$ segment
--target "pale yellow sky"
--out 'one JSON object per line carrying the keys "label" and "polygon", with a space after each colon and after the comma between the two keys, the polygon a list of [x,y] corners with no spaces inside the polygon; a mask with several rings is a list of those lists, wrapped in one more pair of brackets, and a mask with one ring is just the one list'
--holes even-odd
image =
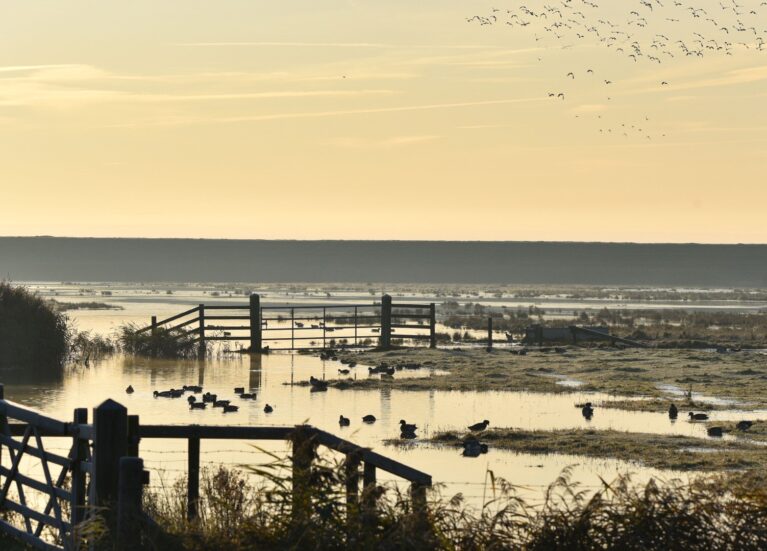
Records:
{"label": "pale yellow sky", "polygon": [[[273,238],[767,242],[767,229],[762,212],[767,201],[767,62],[767,11],[758,0],[740,0],[753,13],[729,14],[712,0],[650,10],[636,3],[646,24],[629,14],[634,4],[589,11],[581,0],[572,0],[602,34],[550,26],[554,21],[580,20],[576,14],[513,17],[520,5],[449,0],[403,1],[290,1],[278,2],[178,0],[117,2],[0,0],[0,235],[36,235]],[[605,19],[632,39],[610,44]],[[754,27],[752,31],[721,31],[726,18]],[[644,55],[636,62],[629,58],[632,42],[642,43]],[[497,18],[491,26],[466,21],[474,14]],[[677,39],[705,55],[680,55]],[[711,19],[691,16],[690,6],[707,9]],[[662,50],[670,52],[657,64],[646,57]],[[533,11],[562,3],[530,2]]]}

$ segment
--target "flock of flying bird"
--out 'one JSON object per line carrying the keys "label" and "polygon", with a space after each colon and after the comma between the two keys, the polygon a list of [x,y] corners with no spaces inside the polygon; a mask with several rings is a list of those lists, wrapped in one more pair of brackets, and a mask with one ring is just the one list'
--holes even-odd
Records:
{"label": "flock of flying bird", "polygon": [[[588,0],[559,0],[532,7],[524,4],[512,9],[492,8],[488,15],[477,15],[467,18],[468,22],[483,25],[504,25],[531,36],[538,49],[568,49],[581,46],[600,47],[613,52],[632,64],[648,63],[656,67],[680,59],[709,57],[717,54],[732,56],[740,51],[767,52],[767,8],[767,0],[635,0],[624,2],[604,2]],[[610,76],[590,67],[583,67],[562,74],[563,84],[589,79],[607,101],[613,102],[613,95],[610,91],[613,81]],[[650,118],[645,115],[640,120],[598,125],[599,132],[608,135],[638,136],[651,140],[657,135],[647,131]],[[548,98],[564,102],[574,90],[563,86],[548,93]],[[673,89],[673,85],[663,78],[658,78],[652,91]],[[595,115],[598,121],[604,117],[601,112]],[[588,116],[583,112],[575,117]]]}

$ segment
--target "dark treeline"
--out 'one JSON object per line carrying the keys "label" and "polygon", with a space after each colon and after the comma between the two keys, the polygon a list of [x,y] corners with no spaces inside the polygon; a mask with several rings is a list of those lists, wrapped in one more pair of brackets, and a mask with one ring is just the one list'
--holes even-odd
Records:
{"label": "dark treeline", "polygon": [[35,237],[0,237],[0,276],[19,281],[172,281],[324,282],[501,283],[647,285],[754,287],[767,286],[767,245],[626,244],[547,242],[437,242],[415,241],[295,241],[179,239],[106,239]]}

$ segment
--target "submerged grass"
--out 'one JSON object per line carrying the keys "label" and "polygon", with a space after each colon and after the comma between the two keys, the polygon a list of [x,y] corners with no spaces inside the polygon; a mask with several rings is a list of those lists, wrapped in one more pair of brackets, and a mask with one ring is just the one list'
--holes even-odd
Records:
{"label": "submerged grass", "polygon": [[[200,345],[196,340],[196,333],[188,334],[178,330],[170,330],[160,327],[153,333],[148,331],[139,332],[140,327],[133,323],[125,323],[118,328],[116,340],[121,350],[128,354],[139,356],[163,358],[194,358],[201,354]],[[205,348],[201,353],[205,355]]]}
{"label": "submerged grass", "polygon": [[[664,435],[603,430],[576,429],[572,430],[540,431],[501,428],[483,432],[480,439],[494,448],[533,454],[559,454],[603,458],[610,458],[639,463],[652,468],[685,471],[721,471],[763,468],[767,465],[767,447],[743,441],[698,438],[679,435]],[[460,447],[466,435],[454,432],[444,432],[431,437],[430,442]]]}
{"label": "submerged grass", "polygon": [[[543,504],[532,505],[519,495],[514,486],[488,472],[487,499],[478,506],[469,506],[461,494],[446,499],[436,490],[430,493],[426,514],[417,514],[407,496],[392,486],[375,486],[361,496],[363,501],[374,505],[366,509],[344,506],[345,482],[342,465],[321,462],[310,472],[310,484],[295,502],[287,462],[276,459],[272,465],[236,470],[220,467],[202,472],[200,520],[187,522],[185,504],[186,487],[182,481],[146,495],[146,508],[166,531],[165,537],[146,538],[146,549],[181,550],[368,550],[484,550],[517,549],[535,551],[556,549],[589,550],[704,549],[709,550],[764,549],[767,545],[767,485],[762,477],[731,475],[697,477],[690,481],[635,483],[628,474],[619,477],[595,490],[584,490],[572,478],[568,468],[545,490]],[[267,476],[267,484],[251,486],[248,471]]]}
{"label": "submerged grass", "polygon": [[[615,349],[594,349],[567,347],[565,353],[543,352],[532,349],[525,355],[513,355],[508,350],[496,349],[489,353],[479,349],[436,349],[416,348],[386,351],[347,352],[339,355],[358,361],[358,370],[367,365],[413,363],[446,371],[450,374],[418,378],[397,379],[396,372],[393,379],[363,378],[336,382],[341,388],[377,388],[383,386],[406,390],[466,390],[558,392],[595,391],[618,395],[652,397],[657,401],[637,401],[631,409],[657,410],[659,401],[665,401],[665,410],[670,402],[683,402],[683,396],[671,394],[662,388],[664,384],[676,387],[680,393],[689,391],[737,401],[739,408],[767,408],[767,357],[759,352],[741,352],[722,354],[703,350]],[[563,376],[584,383],[576,389],[561,385],[553,375]]]}

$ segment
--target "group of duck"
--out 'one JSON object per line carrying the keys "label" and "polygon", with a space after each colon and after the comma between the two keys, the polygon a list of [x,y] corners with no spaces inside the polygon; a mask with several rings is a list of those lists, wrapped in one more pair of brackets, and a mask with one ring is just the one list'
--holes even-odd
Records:
{"label": "group of duck", "polygon": [[[698,413],[691,411],[688,414],[690,422],[701,421],[706,421],[710,419],[707,413]],[[723,427],[714,426],[714,427],[707,427],[707,435],[713,437],[719,437],[723,436],[724,431]],[[736,425],[737,430],[742,431],[746,431],[753,426],[753,421],[747,420],[741,420]],[[674,404],[670,404],[668,412],[669,418],[673,420],[677,419],[679,412],[678,408]]]}
{"label": "group of duck", "polygon": [[[187,401],[190,410],[201,410],[206,409],[209,405],[213,408],[220,408],[223,413],[231,413],[239,411],[239,406],[232,404],[230,399],[219,399],[218,395],[208,392],[203,393],[203,386],[195,385],[183,385],[180,389],[172,388],[168,390],[157,391],[153,391],[154,398],[180,398],[188,393]],[[235,387],[234,392],[240,399],[247,400],[255,400],[258,395],[254,392],[245,392],[245,387]],[[266,404],[263,411],[268,414],[274,410],[273,406]],[[132,394],[136,391],[130,384],[126,389],[126,394]],[[196,394],[203,394],[199,400]]]}

